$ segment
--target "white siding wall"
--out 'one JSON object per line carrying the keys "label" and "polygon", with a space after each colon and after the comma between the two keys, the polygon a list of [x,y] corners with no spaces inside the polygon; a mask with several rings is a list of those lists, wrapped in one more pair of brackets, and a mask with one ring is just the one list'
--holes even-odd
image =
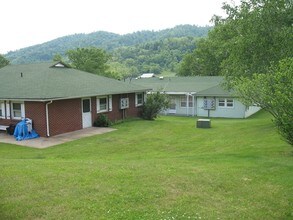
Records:
{"label": "white siding wall", "polygon": [[183,115],[188,116],[192,116],[196,115],[196,97],[192,98],[192,96],[190,96],[190,100],[192,101],[193,99],[193,106],[183,107],[181,105],[181,97],[184,97],[184,100],[187,101],[187,96],[185,95],[170,95],[170,97],[175,105],[175,109],[169,109],[165,111],[165,114]]}
{"label": "white siding wall", "polygon": [[[217,96],[216,101],[216,109],[214,110],[210,110],[210,117],[236,118],[245,118],[257,112],[260,108],[256,107],[250,107],[248,108],[239,101],[238,100],[234,98],[234,105],[232,108],[228,107],[219,107],[219,99]],[[183,107],[182,108],[180,104],[182,95],[170,95],[170,96],[175,104],[176,107],[173,109],[169,109],[164,112],[164,114],[168,114],[184,116],[191,116],[208,117],[208,111],[203,108],[204,97],[194,97],[194,107],[188,107],[190,108]]]}
{"label": "white siding wall", "polygon": [[[244,118],[245,116],[245,112],[246,108],[242,103],[235,99],[234,100],[234,104],[233,108],[229,108],[219,107],[218,102],[219,104],[219,98],[216,98],[216,109],[214,110],[210,110],[210,117],[215,117],[234,118]],[[197,97],[197,116],[203,117],[207,117],[208,115],[208,110],[204,110],[203,107],[203,102],[204,98],[202,97]]]}
{"label": "white siding wall", "polygon": [[246,118],[259,111],[261,108],[256,106],[251,106],[247,108],[245,112],[245,118]]}

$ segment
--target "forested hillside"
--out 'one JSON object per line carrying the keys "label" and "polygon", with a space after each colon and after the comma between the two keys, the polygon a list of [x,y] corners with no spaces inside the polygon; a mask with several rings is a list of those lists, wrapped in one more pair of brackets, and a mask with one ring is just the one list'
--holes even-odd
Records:
{"label": "forested hillside", "polygon": [[88,34],[76,34],[62,37],[42,44],[36,45],[7,53],[5,56],[10,62],[15,64],[48,61],[52,60],[55,54],[60,54],[66,61],[66,52],[71,49],[87,47],[95,47],[103,49],[113,56],[110,65],[113,71],[121,71],[125,74],[132,74],[144,72],[152,72],[159,73],[162,71],[174,71],[176,67],[186,53],[189,53],[195,49],[196,39],[206,36],[211,27],[202,27],[191,25],[180,25],[173,28],[159,31],[141,31],[130,34],[122,35],[100,31]]}
{"label": "forested hillside", "polygon": [[195,49],[196,43],[197,38],[193,37],[179,37],[177,38],[168,38],[161,40],[154,41],[133,46],[123,47],[118,48],[113,51],[113,62],[115,62],[123,65],[129,69],[131,74],[139,73],[150,72],[158,74],[164,71],[174,72],[177,70],[179,62],[182,60],[186,53],[189,53]]}

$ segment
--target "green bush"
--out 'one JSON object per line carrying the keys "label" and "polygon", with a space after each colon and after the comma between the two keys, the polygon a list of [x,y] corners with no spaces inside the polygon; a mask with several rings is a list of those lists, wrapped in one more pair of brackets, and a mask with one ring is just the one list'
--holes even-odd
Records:
{"label": "green bush", "polygon": [[147,95],[147,97],[146,101],[143,106],[142,113],[142,118],[148,120],[154,120],[160,112],[168,108],[170,104],[170,101],[168,95],[165,94],[160,92],[155,92],[157,93],[152,93]]}
{"label": "green bush", "polygon": [[94,126],[97,127],[107,127],[111,126],[111,122],[107,116],[103,114],[100,114],[96,120],[94,122]]}

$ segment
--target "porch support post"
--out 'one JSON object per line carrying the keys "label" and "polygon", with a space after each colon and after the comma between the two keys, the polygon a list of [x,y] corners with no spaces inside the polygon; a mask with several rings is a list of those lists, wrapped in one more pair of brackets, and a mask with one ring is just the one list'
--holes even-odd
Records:
{"label": "porch support post", "polygon": [[189,95],[187,92],[186,97],[186,114],[188,117],[189,111]]}

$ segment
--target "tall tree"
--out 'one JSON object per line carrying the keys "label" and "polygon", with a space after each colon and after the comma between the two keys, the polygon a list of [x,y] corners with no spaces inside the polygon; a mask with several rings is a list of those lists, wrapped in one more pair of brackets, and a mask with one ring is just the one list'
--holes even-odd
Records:
{"label": "tall tree", "polygon": [[224,3],[224,8],[228,17],[224,19],[219,18],[215,18],[216,29],[220,35],[230,35],[225,45],[228,56],[221,63],[221,73],[226,76],[232,77],[243,76],[251,76],[255,73],[266,73],[273,62],[276,66],[280,60],[293,55],[293,20],[292,13],[293,9],[291,0],[246,0],[239,6],[232,6]]}
{"label": "tall tree", "polygon": [[[191,55],[194,61],[189,63],[197,66],[197,71],[189,73],[192,75],[224,75],[230,78],[246,75],[251,77],[253,73],[263,73],[267,71],[272,62],[276,64],[280,60],[287,57],[291,57],[293,52],[293,31],[292,0],[242,0],[240,6],[230,5],[224,2],[223,8],[228,16],[224,19],[218,16],[214,16],[213,19],[215,26],[209,33],[207,38],[200,41],[192,54],[187,56],[184,60],[190,60]],[[180,64],[184,66],[187,61]],[[186,65],[184,68],[187,69]]]}
{"label": "tall tree", "polygon": [[289,144],[293,145],[293,129],[292,125],[293,117],[292,95],[293,73],[293,31],[292,2],[289,0],[252,0],[248,1],[243,1],[239,7],[232,7],[228,4],[224,5],[229,18],[216,20],[221,31],[228,25],[232,38],[228,41],[227,48],[228,57],[221,62],[221,72],[226,78],[228,86],[234,88],[235,93],[239,95],[243,100],[249,104],[256,104],[272,114],[277,129]]}
{"label": "tall tree", "polygon": [[293,71],[292,67],[293,47],[293,31],[292,0],[242,0],[240,6],[230,5],[224,2],[223,9],[226,11],[227,17],[223,18],[216,16],[213,18],[215,25],[214,29],[210,31],[207,38],[200,43],[192,54],[187,56],[190,63],[197,68],[199,75],[210,75],[211,73],[225,76],[227,86],[234,89],[235,93],[241,97],[246,104],[257,104],[272,114],[276,125],[279,131],[289,144],[293,145],[292,136],[292,123],[293,119],[292,96],[292,79]]}
{"label": "tall tree", "polygon": [[275,124],[279,132],[283,137],[289,144],[293,145],[293,85],[293,58],[287,58],[282,60],[281,60],[277,66],[272,66],[266,74],[253,74],[252,78],[245,77],[241,77],[241,83],[238,84],[236,88],[237,93],[247,105],[256,104],[273,115]]}
{"label": "tall tree", "polygon": [[0,54],[0,68],[1,68],[9,64],[10,63],[9,60],[7,60],[4,56]]}
{"label": "tall tree", "polygon": [[109,67],[106,62],[110,59],[110,55],[106,53],[103,49],[95,48],[96,47],[91,47],[89,48],[78,48],[74,50],[71,50],[67,51],[67,55],[70,63],[74,68],[81,70],[99,75],[108,76],[113,77],[111,73],[111,72],[108,71]]}

